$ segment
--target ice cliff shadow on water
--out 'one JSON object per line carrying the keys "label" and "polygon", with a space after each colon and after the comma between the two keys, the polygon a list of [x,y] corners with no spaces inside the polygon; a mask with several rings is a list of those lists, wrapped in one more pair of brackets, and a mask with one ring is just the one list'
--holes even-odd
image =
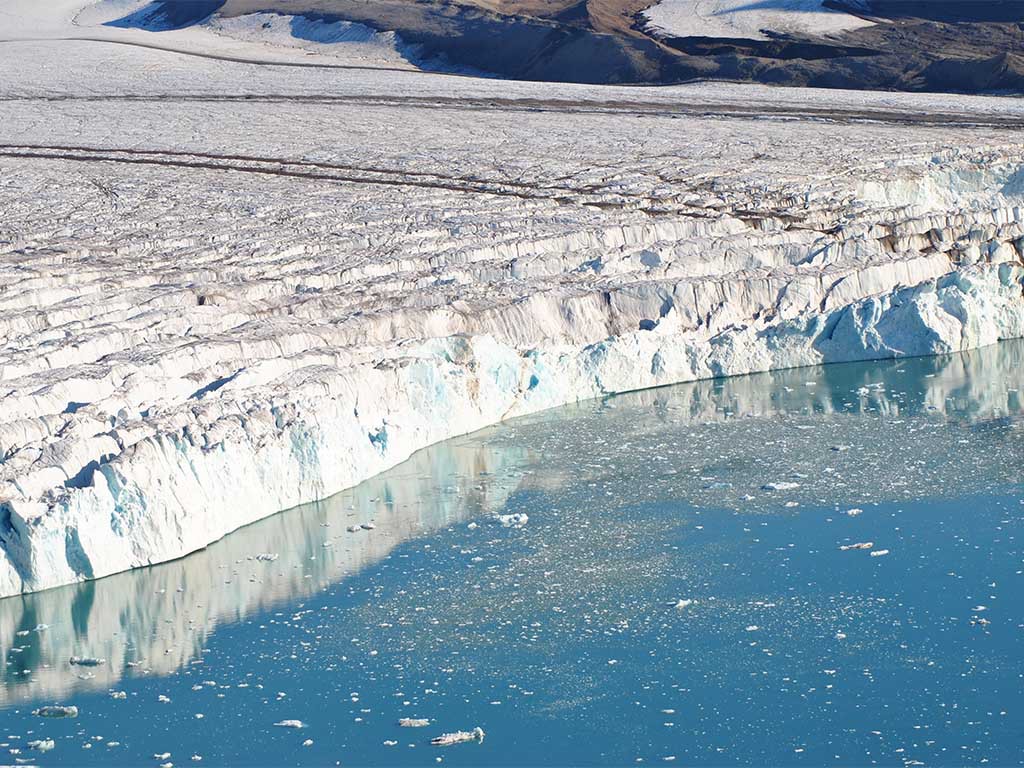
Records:
{"label": "ice cliff shadow on water", "polygon": [[[501,424],[424,449],[399,466],[324,501],[298,507],[240,529],[206,549],[178,560],[75,585],[0,600],[0,646],[8,663],[0,672],[0,706],[114,687],[124,675],[169,674],[196,659],[215,627],[310,596],[385,558],[405,542],[461,521],[526,509],[537,494],[570,493],[588,475],[579,465],[610,451],[623,453],[620,470],[643,487],[673,475],[668,494],[683,501],[758,512],[766,502],[738,495],[744,488],[706,482],[718,463],[756,485],[762,481],[749,469],[765,453],[764,435],[790,433],[764,457],[766,477],[784,467],[802,466],[813,477],[817,464],[835,464],[836,438],[871,444],[871,460],[852,453],[851,461],[864,464],[859,477],[849,477],[864,496],[893,497],[904,484],[906,467],[896,456],[912,461],[926,453],[964,469],[947,489],[953,495],[971,483],[971,460],[1005,464],[994,474],[1010,478],[1022,457],[1007,441],[1020,438],[1024,401],[1018,387],[1024,364],[1024,341],[1013,341],[956,355],[794,369],[645,390],[559,408]],[[687,442],[710,463],[697,476],[685,477],[676,469],[650,466],[650,457]],[[900,431],[915,420],[928,427],[954,424],[982,437],[968,449],[979,456],[958,456],[944,433],[928,428],[920,439]],[[84,671],[67,664],[72,655],[104,658],[107,664]],[[819,485],[805,480],[808,496],[828,494],[834,480],[822,474]],[[932,463],[934,473],[949,472],[949,467]],[[372,522],[372,529],[348,530]]]}

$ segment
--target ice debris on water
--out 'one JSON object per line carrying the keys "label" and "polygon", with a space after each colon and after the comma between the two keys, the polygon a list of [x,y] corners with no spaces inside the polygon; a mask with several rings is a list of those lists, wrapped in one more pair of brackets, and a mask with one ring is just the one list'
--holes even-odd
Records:
{"label": "ice debris on water", "polygon": [[872,557],[879,557],[887,555],[891,552],[887,549],[881,549],[871,552],[870,555]]}
{"label": "ice debris on water", "polygon": [[430,719],[420,718],[401,718],[398,722],[399,726],[413,728],[429,726],[430,722]]}
{"label": "ice debris on water", "polygon": [[303,742],[302,746],[307,747],[314,745],[312,744],[314,743],[312,739],[307,739]]}
{"label": "ice debris on water", "polygon": [[38,740],[34,740],[27,743],[28,748],[31,749],[44,752],[54,749],[56,743],[51,739],[40,739]]}
{"label": "ice debris on water", "polygon": [[686,608],[690,606],[694,603],[694,599],[680,599],[673,604],[675,608],[681,610]]}
{"label": "ice debris on water", "polygon": [[260,553],[255,556],[255,560],[260,561],[264,561],[271,562],[275,561],[279,558],[279,554],[275,553]]}
{"label": "ice debris on water", "polygon": [[763,485],[761,490],[772,491],[781,491],[794,490],[800,487],[800,483],[790,482],[771,482]]}
{"label": "ice debris on water", "polygon": [[72,665],[92,667],[102,665],[106,663],[105,659],[90,657],[82,657],[72,655],[69,660],[69,664]]}
{"label": "ice debris on water", "polygon": [[306,727],[305,725],[301,720],[293,719],[288,719],[273,723],[277,727],[290,728],[295,728],[297,729]]}
{"label": "ice debris on water", "polygon": [[111,691],[110,696],[112,699],[123,700],[127,698],[127,695],[125,691]]}
{"label": "ice debris on water", "polygon": [[870,549],[874,546],[874,542],[859,542],[857,543],[844,545],[840,545],[839,549],[842,551],[857,550],[866,550]]}
{"label": "ice debris on water", "polygon": [[857,516],[863,513],[863,510],[859,508],[851,508],[845,512],[846,515],[851,516]]}
{"label": "ice debris on water", "polygon": [[33,715],[43,717],[58,718],[73,717],[77,717],[79,712],[77,706],[71,705],[67,706],[61,705],[48,705],[39,708],[33,711]]}
{"label": "ice debris on water", "polygon": [[446,733],[432,739],[431,744],[435,746],[448,746],[460,743],[476,741],[482,743],[484,739],[485,734],[482,728],[477,727],[470,731],[457,731],[450,733]]}
{"label": "ice debris on water", "polygon": [[526,525],[529,519],[528,515],[524,513],[513,513],[509,514],[500,514],[496,516],[498,521],[505,527],[522,527]]}

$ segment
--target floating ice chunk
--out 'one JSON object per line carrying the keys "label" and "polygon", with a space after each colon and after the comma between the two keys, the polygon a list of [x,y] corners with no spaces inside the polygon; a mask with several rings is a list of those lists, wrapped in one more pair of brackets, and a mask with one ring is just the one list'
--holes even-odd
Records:
{"label": "floating ice chunk", "polygon": [[33,711],[33,715],[43,717],[57,718],[72,717],[77,717],[79,711],[77,706],[72,705],[68,706],[60,705],[48,705],[39,708]]}
{"label": "floating ice chunk", "polygon": [[863,513],[863,509],[857,508],[851,508],[845,512],[846,515],[851,516],[857,516]]}
{"label": "floating ice chunk", "polygon": [[767,483],[762,486],[762,490],[771,491],[784,491],[797,489],[800,487],[800,483],[791,482],[770,482],[772,483]]}
{"label": "floating ice chunk", "polygon": [[27,745],[29,749],[45,752],[52,750],[55,746],[54,740],[50,739],[40,739],[27,742]]}
{"label": "floating ice chunk", "polygon": [[157,753],[153,755],[153,759],[157,760],[164,761],[168,760],[171,756],[171,752],[166,752],[164,753]]}
{"label": "floating ice chunk", "polygon": [[165,695],[163,694],[159,694],[158,697],[158,702],[163,703],[170,703],[171,699]]}
{"label": "floating ice chunk", "polygon": [[482,743],[486,734],[479,726],[470,731],[458,731],[450,733],[446,733],[432,739],[431,744],[435,746],[447,746],[467,742],[476,741]]}
{"label": "floating ice chunk", "polygon": [[522,527],[526,525],[529,519],[527,514],[523,513],[510,513],[512,514],[497,515],[497,520],[505,527]]}
{"label": "floating ice chunk", "polygon": [[275,561],[279,558],[279,554],[275,553],[260,553],[255,556],[255,560],[260,561],[266,561],[271,562]]}
{"label": "floating ice chunk", "polygon": [[674,603],[674,607],[681,610],[688,607],[694,603],[694,599],[680,599]]}
{"label": "floating ice chunk", "polygon": [[399,743],[398,742],[394,740],[386,740],[382,743],[386,746],[395,746]]}
{"label": "floating ice chunk", "polygon": [[353,533],[357,532],[361,530],[360,526],[356,525],[351,525],[347,527],[347,531],[351,533]]}
{"label": "floating ice chunk", "polygon": [[49,629],[49,625],[43,623],[39,623],[34,627],[33,631],[39,633]]}
{"label": "floating ice chunk", "polygon": [[470,530],[474,530],[478,528],[478,524],[475,522],[470,522],[466,527]]}
{"label": "floating ice chunk", "polygon": [[370,522],[368,523],[363,523],[360,527],[365,530],[374,530],[376,526],[375,525],[374,523]]}
{"label": "floating ice chunk", "polygon": [[312,739],[306,739],[302,744],[302,746],[307,747],[312,746],[314,742],[313,741]]}
{"label": "floating ice chunk", "polygon": [[842,551],[857,550],[866,550],[870,549],[874,546],[874,542],[859,542],[854,544],[840,545],[839,549]]}
{"label": "floating ice chunk", "polygon": [[430,723],[430,719],[420,718],[401,718],[398,722],[399,726],[404,727],[416,728],[428,726]]}
{"label": "floating ice chunk", "polygon": [[891,552],[887,549],[882,549],[880,550],[872,551],[870,554],[871,557],[879,557],[887,555]]}
{"label": "floating ice chunk", "polygon": [[128,697],[125,691],[110,691],[110,698],[118,700],[124,700]]}
{"label": "floating ice chunk", "polygon": [[294,719],[287,719],[274,723],[274,726],[278,727],[299,729],[307,726],[300,720]]}
{"label": "floating ice chunk", "polygon": [[69,664],[74,665],[92,667],[102,665],[106,663],[105,659],[90,657],[71,656],[69,660]]}
{"label": "floating ice chunk", "polygon": [[760,629],[761,628],[757,625],[748,625],[744,630],[748,632],[759,631]]}

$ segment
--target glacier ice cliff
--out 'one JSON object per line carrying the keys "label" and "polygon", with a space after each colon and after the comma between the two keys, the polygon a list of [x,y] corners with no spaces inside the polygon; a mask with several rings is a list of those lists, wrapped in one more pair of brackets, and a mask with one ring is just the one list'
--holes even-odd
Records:
{"label": "glacier ice cliff", "polygon": [[[552,505],[576,510],[575,518],[529,520],[530,536],[543,539],[546,557],[558,562],[579,555],[579,524],[592,504],[631,508],[670,499],[699,510],[731,510],[753,521],[790,503],[820,509],[822,499],[839,499],[868,508],[876,501],[918,500],[940,482],[946,498],[982,493],[1019,480],[1019,437],[1024,426],[1024,399],[1017,387],[1024,358],[1024,341],[1010,341],[971,352],[870,365],[792,369],[643,390],[533,415],[435,445],[348,491],[251,524],[185,559],[0,601],[0,653],[9,661],[0,671],[0,705],[42,700],[65,701],[78,692],[112,690],[135,675],[168,675],[201,661],[213,631],[284,609],[297,618],[311,611],[307,600],[395,553],[398,567],[412,539],[468,520],[491,543],[504,518]],[[583,546],[615,556],[616,541],[624,535],[619,526],[599,526],[598,539]],[[67,660],[74,655],[107,659],[87,675],[69,674]],[[613,565],[590,585],[599,589],[623,575]],[[420,598],[432,589],[418,582],[409,589]],[[764,485],[791,487],[781,492],[761,490]],[[377,523],[371,532],[358,525]]]}
{"label": "glacier ice cliff", "polygon": [[950,353],[1024,336],[1024,166],[1020,105],[1011,100],[908,97],[700,86],[638,91],[443,78],[415,73],[330,72],[240,64],[96,42],[61,42],[77,56],[53,72],[39,63],[48,46],[7,44],[13,55],[0,59],[0,211],[0,596],[43,589],[180,557],[274,512],[333,494],[393,466],[427,445],[513,417],[604,394],[713,377],[840,361]]}

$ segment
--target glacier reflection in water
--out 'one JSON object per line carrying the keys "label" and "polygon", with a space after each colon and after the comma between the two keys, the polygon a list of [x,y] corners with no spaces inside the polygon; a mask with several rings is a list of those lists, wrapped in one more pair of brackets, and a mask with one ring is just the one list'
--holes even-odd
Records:
{"label": "glacier reflection in water", "polygon": [[[208,763],[425,763],[435,755],[393,724],[399,714],[448,712],[451,727],[489,725],[486,752],[444,752],[446,762],[541,763],[618,762],[679,756],[696,762],[833,761],[903,762],[917,752],[939,763],[1007,758],[1024,740],[1006,741],[997,725],[959,745],[942,741],[929,693],[859,689],[852,710],[832,701],[831,687],[848,674],[875,683],[866,660],[902,655],[921,680],[945,653],[938,635],[955,619],[957,651],[991,635],[989,603],[1020,609],[1019,586],[997,582],[990,572],[1020,570],[1015,540],[1024,454],[1021,392],[1024,342],[1011,342],[957,356],[802,369],[683,385],[593,401],[520,419],[423,450],[406,463],[343,494],[270,517],[180,561],[42,593],[0,600],[0,646],[4,650],[0,710],[9,726],[58,738],[43,763],[140,762],[161,745],[204,751]],[[849,718],[835,744],[807,744],[785,728],[784,708],[824,696],[817,715],[837,707]],[[980,558],[976,605],[930,603],[935,574],[916,569],[885,577],[885,569],[934,567],[954,578],[970,556]],[[172,705],[208,680],[215,690],[253,687],[259,697],[220,716],[194,719],[196,704]],[[889,743],[863,712],[873,695],[882,709],[904,707],[934,732]],[[1013,679],[1021,674],[1020,626],[1003,616],[1002,640],[990,642],[991,660]],[[299,754],[271,723],[291,716],[314,722],[330,710],[311,747]],[[39,721],[29,709],[54,701],[80,705],[83,714],[73,723]],[[743,680],[780,708],[781,724],[771,724]],[[968,671],[1002,685],[980,648]],[[503,528],[493,517],[514,512],[530,514],[525,528]],[[885,556],[838,548],[872,539]],[[107,659],[100,667],[70,666],[72,655]],[[752,742],[721,740],[739,725],[750,729]],[[308,693],[300,702],[275,693],[292,683]],[[953,707],[959,690],[952,676],[941,696]],[[540,744],[517,741],[514,727],[531,729]],[[119,746],[105,748],[89,728],[102,728]],[[972,552],[949,555],[947,535]],[[155,698],[164,685],[179,692],[168,703]],[[107,691],[123,689],[131,700],[111,700]],[[392,739],[417,746],[386,750]],[[729,712],[734,700],[754,710]]]}

